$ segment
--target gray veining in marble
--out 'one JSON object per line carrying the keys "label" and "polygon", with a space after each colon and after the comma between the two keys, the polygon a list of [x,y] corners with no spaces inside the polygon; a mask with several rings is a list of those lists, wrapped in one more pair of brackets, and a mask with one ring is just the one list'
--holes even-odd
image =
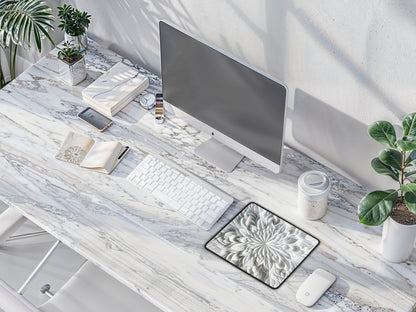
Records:
{"label": "gray veining in marble", "polygon": [[[90,41],[86,57],[88,77],[75,87],[66,85],[55,78],[58,69],[54,53],[48,55],[0,91],[0,199],[16,207],[29,218],[79,253],[166,311],[309,311],[295,300],[296,290],[309,273],[320,266],[338,276],[337,281],[313,309],[331,311],[413,311],[416,300],[416,251],[410,262],[392,265],[380,257],[379,248],[381,228],[359,225],[355,208],[365,191],[354,183],[307,157],[289,148],[284,149],[283,172],[277,175],[246,159],[231,173],[222,172],[196,156],[192,149],[209,138],[171,114],[163,125],[155,125],[152,113],[141,109],[136,100],[124,108],[114,119],[115,124],[103,133],[99,133],[78,119],[76,115],[83,107],[81,91],[110,67],[120,61],[149,76],[150,92],[161,91],[160,78]],[[256,202],[316,237],[322,242],[278,290],[273,290],[225,262],[204,249],[204,244],[241,209],[250,201]],[[130,184],[125,178],[147,153],[161,154],[224,190],[236,199],[233,205],[209,232],[198,228],[172,209]],[[118,141],[133,148],[109,177],[53,159],[68,131],[82,133],[96,140]],[[330,195],[328,212],[321,221],[304,221],[296,213],[297,179],[305,170],[322,170],[330,176],[333,187]]]}

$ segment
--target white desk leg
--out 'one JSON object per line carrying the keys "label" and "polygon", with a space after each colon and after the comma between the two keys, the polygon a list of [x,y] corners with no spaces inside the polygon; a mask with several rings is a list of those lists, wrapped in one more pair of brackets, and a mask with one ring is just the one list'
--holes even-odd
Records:
{"label": "white desk leg", "polygon": [[27,279],[23,284],[18,291],[18,294],[22,294],[24,290],[32,279],[33,279],[49,258],[58,246],[61,243],[59,242],[61,241],[57,240],[38,265]]}

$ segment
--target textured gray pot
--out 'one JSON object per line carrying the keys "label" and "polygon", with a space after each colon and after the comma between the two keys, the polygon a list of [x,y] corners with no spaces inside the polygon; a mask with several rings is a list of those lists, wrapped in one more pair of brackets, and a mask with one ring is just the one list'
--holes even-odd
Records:
{"label": "textured gray pot", "polygon": [[86,78],[87,73],[86,70],[86,66],[84,57],[83,55],[80,59],[73,63],[69,63],[63,60],[59,59],[58,58],[59,67],[59,71],[60,79],[65,82],[71,85],[75,85],[82,81]]}

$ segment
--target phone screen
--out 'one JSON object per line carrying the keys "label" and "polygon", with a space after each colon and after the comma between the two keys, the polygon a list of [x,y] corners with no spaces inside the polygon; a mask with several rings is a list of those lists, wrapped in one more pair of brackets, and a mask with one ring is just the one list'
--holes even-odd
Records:
{"label": "phone screen", "polygon": [[78,117],[91,125],[99,130],[103,130],[107,128],[112,122],[113,121],[100,113],[89,107],[84,110],[78,114]]}

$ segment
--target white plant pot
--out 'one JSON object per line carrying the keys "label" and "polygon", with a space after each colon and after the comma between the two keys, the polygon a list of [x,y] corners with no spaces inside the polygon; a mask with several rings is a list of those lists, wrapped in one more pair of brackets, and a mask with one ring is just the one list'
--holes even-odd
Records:
{"label": "white plant pot", "polygon": [[76,62],[71,64],[66,62],[66,61],[59,59],[58,58],[59,66],[59,73],[61,80],[71,85],[75,85],[77,84],[85,79],[87,74],[85,60],[83,56],[82,58],[77,61]]}
{"label": "white plant pot", "polygon": [[397,222],[390,217],[383,223],[383,229],[381,245],[381,252],[383,257],[387,260],[391,262],[399,263],[408,260],[413,250],[416,238],[416,225],[403,225]]}
{"label": "white plant pot", "polygon": [[64,35],[64,40],[65,42],[68,41],[73,44],[76,48],[80,48],[82,50],[80,51],[85,51],[87,48],[87,33],[86,30],[84,35],[76,36],[72,36],[66,33]]}

